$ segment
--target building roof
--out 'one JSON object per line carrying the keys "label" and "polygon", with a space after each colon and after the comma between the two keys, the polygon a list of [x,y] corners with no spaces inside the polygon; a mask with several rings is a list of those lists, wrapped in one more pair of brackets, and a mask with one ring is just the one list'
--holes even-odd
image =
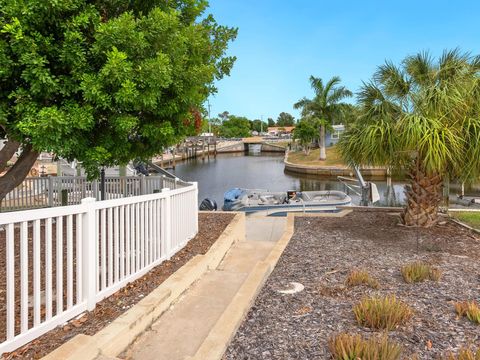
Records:
{"label": "building roof", "polygon": [[268,127],[268,132],[276,132],[283,131],[281,132],[291,133],[295,128],[295,126],[278,126],[276,127]]}

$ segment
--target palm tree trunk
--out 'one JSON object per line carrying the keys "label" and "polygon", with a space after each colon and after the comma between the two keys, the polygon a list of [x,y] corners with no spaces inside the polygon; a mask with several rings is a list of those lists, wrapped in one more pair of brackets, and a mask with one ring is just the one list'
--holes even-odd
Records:
{"label": "palm tree trunk", "polygon": [[404,224],[408,226],[412,226],[429,227],[436,224],[438,217],[438,211],[442,197],[442,177],[438,174],[430,174],[426,172],[417,159],[409,171],[410,183],[406,190],[407,203],[404,212],[402,216]]}
{"label": "palm tree trunk", "polygon": [[319,139],[320,155],[319,159],[322,160],[326,160],[326,156],[325,139],[325,127],[324,125],[320,125],[319,134]]}

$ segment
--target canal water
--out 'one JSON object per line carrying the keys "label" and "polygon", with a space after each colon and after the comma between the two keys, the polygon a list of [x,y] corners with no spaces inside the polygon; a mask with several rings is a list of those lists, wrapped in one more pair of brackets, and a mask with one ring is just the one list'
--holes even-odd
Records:
{"label": "canal water", "polygon": [[[197,181],[199,186],[199,201],[205,198],[209,198],[215,200],[220,208],[223,203],[223,195],[227,190],[237,187],[241,188],[264,189],[271,191],[281,191],[294,190],[298,191],[319,190],[339,190],[348,193],[352,198],[355,204],[359,203],[360,197],[336,179],[324,179],[317,176],[297,174],[284,171],[283,154],[267,153],[251,153],[247,154],[236,153],[234,154],[218,154],[216,158],[212,156],[203,160],[201,158],[193,159],[177,164],[176,169],[173,171],[177,177],[187,181]],[[374,205],[381,206],[397,206],[403,204],[405,199],[404,192],[404,181],[392,181],[387,185],[387,180],[374,180],[380,195],[380,201]],[[459,185],[451,184],[451,202],[461,190]],[[480,187],[467,188],[469,194],[480,195]]]}

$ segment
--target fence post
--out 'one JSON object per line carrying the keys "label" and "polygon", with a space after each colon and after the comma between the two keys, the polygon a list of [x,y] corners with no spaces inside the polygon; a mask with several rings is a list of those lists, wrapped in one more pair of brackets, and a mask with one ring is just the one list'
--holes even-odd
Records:
{"label": "fence post", "polygon": [[198,201],[198,182],[192,182],[193,185],[195,190],[194,192],[195,200],[195,207],[194,205],[195,211],[195,220],[194,218],[195,224],[195,236],[198,232],[198,214],[199,210]]}
{"label": "fence post", "polygon": [[53,179],[51,175],[49,175],[48,178],[48,182],[47,186],[48,190],[48,203],[49,207],[53,207],[54,206],[53,201]]}
{"label": "fence post", "polygon": [[163,189],[165,186],[165,175],[162,175],[161,178],[161,187],[159,188]]}
{"label": "fence post", "polygon": [[67,206],[68,204],[68,190],[66,189],[62,189],[61,192],[61,205],[63,206]]}
{"label": "fence post", "polygon": [[162,209],[162,224],[164,229],[163,248],[165,252],[168,261],[171,257],[172,245],[171,222],[171,196],[168,192],[171,190],[168,188],[162,189],[162,193],[167,193],[167,196],[165,198],[164,205],[164,209]]}
{"label": "fence post", "polygon": [[100,172],[100,178],[101,184],[100,182],[101,196],[101,201],[106,200],[106,187],[105,172],[105,168],[102,168]]}
{"label": "fence post", "polygon": [[96,199],[98,199],[98,183],[96,179],[92,181],[92,197]]}
{"label": "fence post", "polygon": [[145,176],[143,175],[141,175],[140,180],[140,195],[145,195],[146,193],[146,183]]}
{"label": "fence post", "polygon": [[98,229],[96,227],[96,213],[95,209],[92,205],[97,200],[93,197],[89,198],[81,199],[81,203],[87,206],[86,212],[83,214],[82,229],[82,257],[83,261],[82,272],[82,278],[83,282],[82,286],[83,290],[83,296],[87,304],[87,310],[91,311],[95,308],[96,303],[97,259],[97,246],[96,241],[98,233]]}

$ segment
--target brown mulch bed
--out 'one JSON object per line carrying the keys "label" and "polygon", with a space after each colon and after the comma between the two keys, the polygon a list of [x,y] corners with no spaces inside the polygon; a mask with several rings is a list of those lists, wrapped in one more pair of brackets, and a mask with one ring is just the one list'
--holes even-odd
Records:
{"label": "brown mulch bed", "polygon": [[[379,294],[394,294],[413,308],[414,314],[409,322],[389,333],[389,338],[403,346],[403,359],[409,359],[415,354],[421,359],[436,359],[449,351],[456,351],[461,347],[470,345],[480,347],[480,326],[456,316],[453,301],[480,300],[480,245],[479,236],[450,221],[446,221],[430,229],[417,229],[398,226],[398,215],[379,212],[354,212],[343,218],[296,218],[294,235],[225,354],[224,359],[330,359],[328,339],[341,331],[370,337],[377,332],[358,325],[351,308],[366,295]],[[441,269],[443,275],[439,282],[428,281],[414,284],[405,284],[399,269],[405,264],[417,260],[426,261]],[[377,291],[364,286],[346,288],[344,282],[349,272],[354,269],[365,269],[381,283]],[[303,291],[291,295],[277,293],[281,289],[289,289],[291,282],[298,282],[305,286]]]}
{"label": "brown mulch bed", "polygon": [[235,215],[220,213],[200,213],[199,218],[199,233],[179,252],[169,260],[154,268],[147,274],[128,285],[118,292],[98,303],[94,311],[86,313],[83,317],[71,321],[63,327],[58,327],[12,353],[3,355],[3,359],[39,359],[78,334],[93,335],[130,308],[156,288],[172,274],[196,255],[205,254],[231,221]]}

